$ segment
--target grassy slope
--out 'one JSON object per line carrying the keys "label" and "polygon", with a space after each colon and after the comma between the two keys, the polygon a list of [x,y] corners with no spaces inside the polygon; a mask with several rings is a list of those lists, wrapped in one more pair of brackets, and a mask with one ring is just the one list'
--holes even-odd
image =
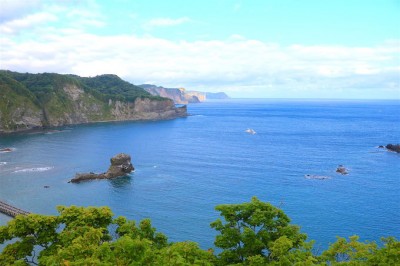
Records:
{"label": "grassy slope", "polygon": [[14,121],[14,113],[17,109],[21,109],[22,113],[27,112],[40,112],[41,108],[39,103],[36,98],[34,94],[28,90],[20,83],[8,76],[6,73],[0,72],[0,122],[4,130],[14,130],[19,129],[17,125]]}

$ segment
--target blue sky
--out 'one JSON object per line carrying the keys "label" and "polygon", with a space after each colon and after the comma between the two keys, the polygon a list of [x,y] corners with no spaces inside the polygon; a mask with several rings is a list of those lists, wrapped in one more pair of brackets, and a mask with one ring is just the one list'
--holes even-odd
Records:
{"label": "blue sky", "polygon": [[150,83],[167,87],[183,87],[189,90],[224,91],[234,97],[313,98],[400,98],[400,0],[346,0],[290,0],[231,0],[197,1],[171,0],[167,1],[145,0],[116,0],[112,1],[78,0],[41,1],[33,0],[0,0],[0,68],[32,73],[49,72],[72,73],[84,76],[93,76],[106,73],[116,74],[135,84]]}

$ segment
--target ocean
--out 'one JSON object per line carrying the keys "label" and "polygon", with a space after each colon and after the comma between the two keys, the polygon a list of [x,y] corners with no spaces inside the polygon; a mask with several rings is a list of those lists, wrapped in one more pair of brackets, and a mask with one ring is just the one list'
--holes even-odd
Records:
{"label": "ocean", "polygon": [[[0,136],[0,148],[11,147],[13,152],[0,153],[0,199],[27,211],[43,214],[56,214],[56,205],[109,206],[115,215],[137,220],[149,217],[156,228],[167,235],[170,241],[192,240],[198,242],[202,248],[212,247],[216,232],[208,225],[220,216],[213,208],[218,204],[246,202],[253,196],[282,208],[294,224],[298,224],[309,239],[317,240],[315,246],[324,249],[339,236],[346,237],[357,234],[364,240],[379,241],[380,237],[393,236],[400,238],[400,155],[377,147],[391,143],[400,143],[400,101],[334,100],[232,99],[224,101],[213,101],[188,105],[189,117],[166,121],[101,123],[64,127],[46,131]],[[110,157],[121,152],[130,154],[136,170],[130,176],[108,180],[97,180],[74,184],[68,182],[77,172],[102,172],[108,169]],[[339,164],[349,169],[348,176],[335,173]],[[10,218],[0,214],[0,224],[4,225]],[[323,176],[327,179],[308,179],[307,175]],[[250,127],[256,134],[244,132]]]}

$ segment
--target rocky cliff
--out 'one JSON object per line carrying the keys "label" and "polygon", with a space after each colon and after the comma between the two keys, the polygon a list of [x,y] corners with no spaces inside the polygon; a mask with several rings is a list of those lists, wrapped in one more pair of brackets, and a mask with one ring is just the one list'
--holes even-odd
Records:
{"label": "rocky cliff", "polygon": [[196,99],[200,102],[202,102],[206,101],[206,93],[197,91],[187,91],[186,94],[190,97]]}
{"label": "rocky cliff", "polygon": [[143,84],[138,86],[141,87],[154,96],[158,96],[165,97],[171,99],[177,104],[199,103],[200,102],[204,100],[205,100],[205,94],[201,95],[200,97],[200,93],[187,91],[183,88],[166,88],[159,86],[148,84]]}
{"label": "rocky cliff", "polygon": [[[114,76],[107,76],[107,82],[102,82],[101,89],[95,86],[96,82],[104,80],[104,76],[92,78],[81,78],[76,76],[53,74],[25,74],[7,71],[0,71],[0,133],[7,133],[38,128],[105,121],[142,120],[151,120],[168,119],[187,116],[186,106],[180,108],[176,108],[172,100],[165,98],[152,96],[143,90]],[[108,87],[103,85],[108,83]]]}
{"label": "rocky cliff", "polygon": [[192,91],[188,91],[183,88],[166,88],[159,86],[148,84],[143,84],[138,86],[144,89],[151,94],[155,96],[159,96],[169,98],[173,100],[176,104],[180,104],[197,103],[206,101],[208,99],[227,99],[230,97],[223,92],[212,93],[208,92]]}

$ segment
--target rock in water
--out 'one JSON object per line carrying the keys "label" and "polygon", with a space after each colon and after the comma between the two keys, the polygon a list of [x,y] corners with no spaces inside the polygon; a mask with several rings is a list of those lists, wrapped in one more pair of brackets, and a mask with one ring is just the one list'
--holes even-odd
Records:
{"label": "rock in water", "polygon": [[105,174],[107,179],[108,178],[112,178],[120,176],[123,176],[133,171],[135,169],[134,168],[131,162],[131,158],[129,154],[120,153],[110,159],[111,165],[108,170]]}
{"label": "rock in water", "polygon": [[400,153],[400,144],[387,144],[386,147],[386,149],[394,152]]}
{"label": "rock in water", "polygon": [[342,175],[346,175],[348,174],[348,170],[342,165],[339,165],[336,170],[336,172],[342,174]]}
{"label": "rock in water", "polygon": [[96,179],[109,179],[117,177],[124,176],[128,174],[134,170],[134,168],[131,162],[131,158],[129,154],[120,153],[110,159],[111,164],[109,168],[106,173],[97,174],[92,172],[88,173],[77,173],[74,178],[69,181],[73,183],[78,183],[82,181]]}
{"label": "rock in water", "polygon": [[309,179],[313,179],[322,180],[330,179],[330,177],[329,176],[325,176],[317,175],[306,174],[305,177],[305,178]]}

